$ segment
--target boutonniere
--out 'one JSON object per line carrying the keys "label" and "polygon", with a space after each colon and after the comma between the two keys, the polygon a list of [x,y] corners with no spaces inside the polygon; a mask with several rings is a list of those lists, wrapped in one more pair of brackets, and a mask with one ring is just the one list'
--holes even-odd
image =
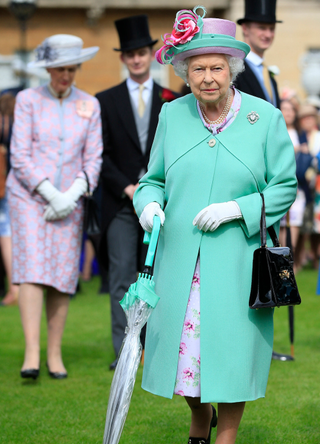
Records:
{"label": "boutonniere", "polygon": [[176,97],[169,89],[163,88],[162,91],[159,92],[159,95],[162,102],[170,102],[176,98]]}
{"label": "boutonniere", "polygon": [[76,109],[77,113],[80,117],[89,118],[87,119],[91,118],[92,114],[93,114],[94,106],[93,102],[89,100],[77,100],[76,105]]}
{"label": "boutonniere", "polygon": [[280,70],[278,66],[274,65],[270,65],[272,66],[268,66],[268,70],[272,77],[273,77],[280,74]]}

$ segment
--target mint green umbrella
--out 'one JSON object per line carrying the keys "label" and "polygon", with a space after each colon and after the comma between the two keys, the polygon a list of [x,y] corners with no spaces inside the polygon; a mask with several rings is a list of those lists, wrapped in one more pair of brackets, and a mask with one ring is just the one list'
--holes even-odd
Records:
{"label": "mint green umbrella", "polygon": [[149,245],[145,263],[145,267],[142,274],[139,274],[138,280],[130,286],[120,303],[125,313],[127,320],[126,335],[122,344],[110,391],[107,412],[103,444],[118,444],[125,423],[136,378],[136,373],[141,359],[142,347],[140,341],[140,331],[147,321],[152,311],[157,305],[159,298],[154,291],[155,284],[151,273],[159,235],[160,231],[160,218],[155,215],[152,233],[145,233],[144,243]]}

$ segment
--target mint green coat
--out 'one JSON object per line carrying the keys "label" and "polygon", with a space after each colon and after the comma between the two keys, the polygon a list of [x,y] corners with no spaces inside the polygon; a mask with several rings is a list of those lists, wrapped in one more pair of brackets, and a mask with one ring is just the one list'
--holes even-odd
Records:
{"label": "mint green coat", "polygon": [[[204,126],[198,114],[195,97],[191,94],[163,106],[151,153],[148,171],[142,179],[134,197],[134,205],[139,218],[146,204],[156,200],[164,209],[166,218],[160,236],[154,270],[155,288],[160,300],[148,322],[142,387],[154,394],[169,398],[173,396],[176,377],[180,341],[194,269],[200,251],[201,319],[201,402],[236,402],[253,400],[265,396],[273,343],[273,309],[250,310],[248,305],[251,283],[253,251],[260,247],[259,226],[261,211],[261,199],[259,191],[263,191],[266,205],[267,226],[274,225],[278,230],[280,218],[288,211],[296,196],[296,184],[294,151],[281,112],[265,101],[242,93],[241,109],[233,123],[224,131],[214,137]],[[203,233],[191,224],[198,212],[208,205],[236,199],[244,218],[221,225],[215,232]],[[246,117],[252,111],[258,112],[259,120],[252,125]],[[213,145],[208,143],[212,138],[217,142]]]}

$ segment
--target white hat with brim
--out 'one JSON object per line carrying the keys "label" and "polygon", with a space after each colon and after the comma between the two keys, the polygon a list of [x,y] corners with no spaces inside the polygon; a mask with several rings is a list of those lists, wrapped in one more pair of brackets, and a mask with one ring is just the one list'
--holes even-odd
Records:
{"label": "white hat with brim", "polygon": [[53,68],[73,65],[77,65],[89,60],[95,56],[99,49],[99,47],[91,47],[83,49],[83,42],[81,38],[72,35],[64,34],[57,34],[46,39],[35,49],[35,60],[28,64],[29,67],[48,68]]}

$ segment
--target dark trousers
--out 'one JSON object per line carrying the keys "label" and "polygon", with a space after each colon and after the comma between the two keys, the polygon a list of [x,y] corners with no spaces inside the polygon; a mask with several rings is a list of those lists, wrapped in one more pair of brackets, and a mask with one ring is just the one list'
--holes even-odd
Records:
{"label": "dark trousers", "polygon": [[113,347],[117,357],[125,335],[125,328],[127,324],[125,315],[119,303],[131,284],[137,280],[137,272],[142,271],[142,267],[146,256],[147,247],[142,244],[142,239],[143,233],[136,215],[133,211],[132,204],[128,204],[120,210],[110,224],[107,233],[108,254],[109,262],[109,281],[111,304],[112,337]]}

